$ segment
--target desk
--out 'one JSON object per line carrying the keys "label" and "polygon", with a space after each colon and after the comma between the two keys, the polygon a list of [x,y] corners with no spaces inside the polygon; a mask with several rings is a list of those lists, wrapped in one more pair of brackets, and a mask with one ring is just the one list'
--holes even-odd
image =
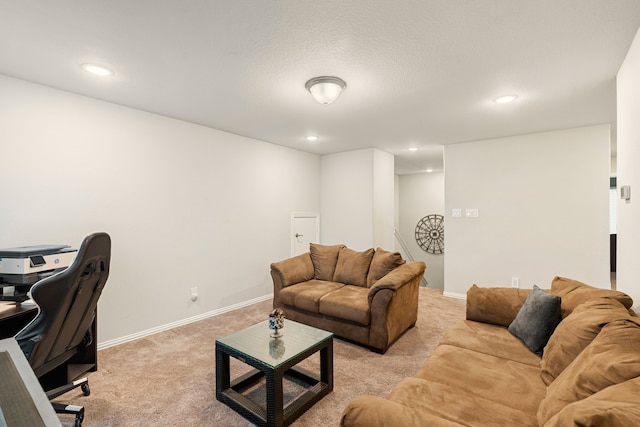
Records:
{"label": "desk", "polygon": [[0,424],[10,427],[59,427],[61,424],[48,399],[15,339],[14,338],[0,340],[0,376],[3,380],[0,384]]}
{"label": "desk", "polygon": [[20,303],[0,301],[0,339],[12,337],[31,321],[37,314],[37,306],[33,301],[30,300]]}

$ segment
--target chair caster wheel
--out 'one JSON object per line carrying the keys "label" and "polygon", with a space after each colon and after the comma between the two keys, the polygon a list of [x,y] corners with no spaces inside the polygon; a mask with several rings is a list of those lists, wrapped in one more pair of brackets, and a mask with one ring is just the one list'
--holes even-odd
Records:
{"label": "chair caster wheel", "polygon": [[83,393],[84,396],[89,396],[90,394],[90,388],[88,383],[85,383],[81,385],[81,389]]}
{"label": "chair caster wheel", "polygon": [[76,413],[74,425],[74,427],[82,427],[82,425],[84,417],[84,408],[83,408],[77,413]]}

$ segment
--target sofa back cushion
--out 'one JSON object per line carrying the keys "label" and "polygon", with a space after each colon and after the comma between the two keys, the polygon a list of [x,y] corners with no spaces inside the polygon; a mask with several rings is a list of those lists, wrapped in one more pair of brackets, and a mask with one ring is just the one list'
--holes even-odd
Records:
{"label": "sofa back cushion", "polygon": [[334,274],[340,250],[346,246],[341,244],[328,246],[312,243],[310,245],[310,254],[314,269],[314,279],[319,280],[332,281]]}
{"label": "sofa back cushion", "polygon": [[539,406],[537,417],[539,425],[543,426],[547,421],[568,405],[586,398],[610,386],[622,383],[630,379],[640,376],[640,326],[638,317],[613,321],[604,326],[599,334],[557,378],[548,386],[546,396]]}
{"label": "sofa back cushion", "polygon": [[486,323],[508,327],[516,317],[532,289],[523,289],[507,287],[480,287],[474,284],[467,292],[466,315],[466,319]]}
{"label": "sofa back cushion", "polygon": [[405,261],[402,257],[399,252],[390,252],[378,247],[374,252],[367,277],[367,287],[370,287],[378,280],[401,265],[405,264]]}
{"label": "sofa back cushion", "polygon": [[373,247],[367,250],[362,252],[355,251],[345,247],[340,250],[332,281],[352,285],[367,287],[367,276],[374,253]]}
{"label": "sofa back cushion", "polygon": [[640,426],[640,402],[638,398],[640,394],[640,378],[636,378],[608,387],[585,399],[578,401],[566,406],[546,423],[543,427],[590,426]]}
{"label": "sofa back cushion", "polygon": [[619,301],[628,309],[632,308],[633,302],[632,298],[623,292],[607,289],[595,288],[579,281],[558,276],[552,280],[551,289],[551,293],[562,297],[562,318],[566,317],[579,305],[591,299],[602,297],[607,297],[615,299]]}
{"label": "sofa back cushion", "polygon": [[640,378],[636,378],[607,388],[587,398],[568,405],[550,419],[543,427],[587,426],[640,426],[640,420],[640,384]]}
{"label": "sofa back cushion", "polygon": [[545,347],[540,366],[542,380],[548,387],[555,379],[595,338],[606,324],[612,321],[631,317],[628,311],[619,301],[609,298],[599,298],[585,302],[580,305],[559,324]]}

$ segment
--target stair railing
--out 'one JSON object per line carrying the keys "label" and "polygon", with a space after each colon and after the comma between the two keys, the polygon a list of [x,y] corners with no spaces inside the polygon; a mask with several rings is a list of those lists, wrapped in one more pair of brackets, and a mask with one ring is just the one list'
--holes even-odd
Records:
{"label": "stair railing", "polygon": [[[400,234],[397,229],[394,228],[394,235],[396,239],[397,242],[399,243],[403,253],[405,254],[405,258],[412,262],[415,261],[415,260],[410,251],[404,240]],[[428,286],[428,283],[426,279],[423,274],[423,276],[421,280],[421,286],[426,287]]]}

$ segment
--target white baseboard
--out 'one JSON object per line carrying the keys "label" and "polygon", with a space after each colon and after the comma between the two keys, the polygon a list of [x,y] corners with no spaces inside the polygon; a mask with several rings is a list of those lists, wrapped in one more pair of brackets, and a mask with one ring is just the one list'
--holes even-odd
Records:
{"label": "white baseboard", "polygon": [[198,321],[242,308],[260,302],[274,298],[272,293],[267,295],[222,308],[167,324],[111,340],[103,342],[99,342],[96,349],[100,350],[152,335],[161,332]]}
{"label": "white baseboard", "polygon": [[453,298],[466,300],[466,294],[455,293],[451,292],[444,291],[443,294],[443,296]]}

